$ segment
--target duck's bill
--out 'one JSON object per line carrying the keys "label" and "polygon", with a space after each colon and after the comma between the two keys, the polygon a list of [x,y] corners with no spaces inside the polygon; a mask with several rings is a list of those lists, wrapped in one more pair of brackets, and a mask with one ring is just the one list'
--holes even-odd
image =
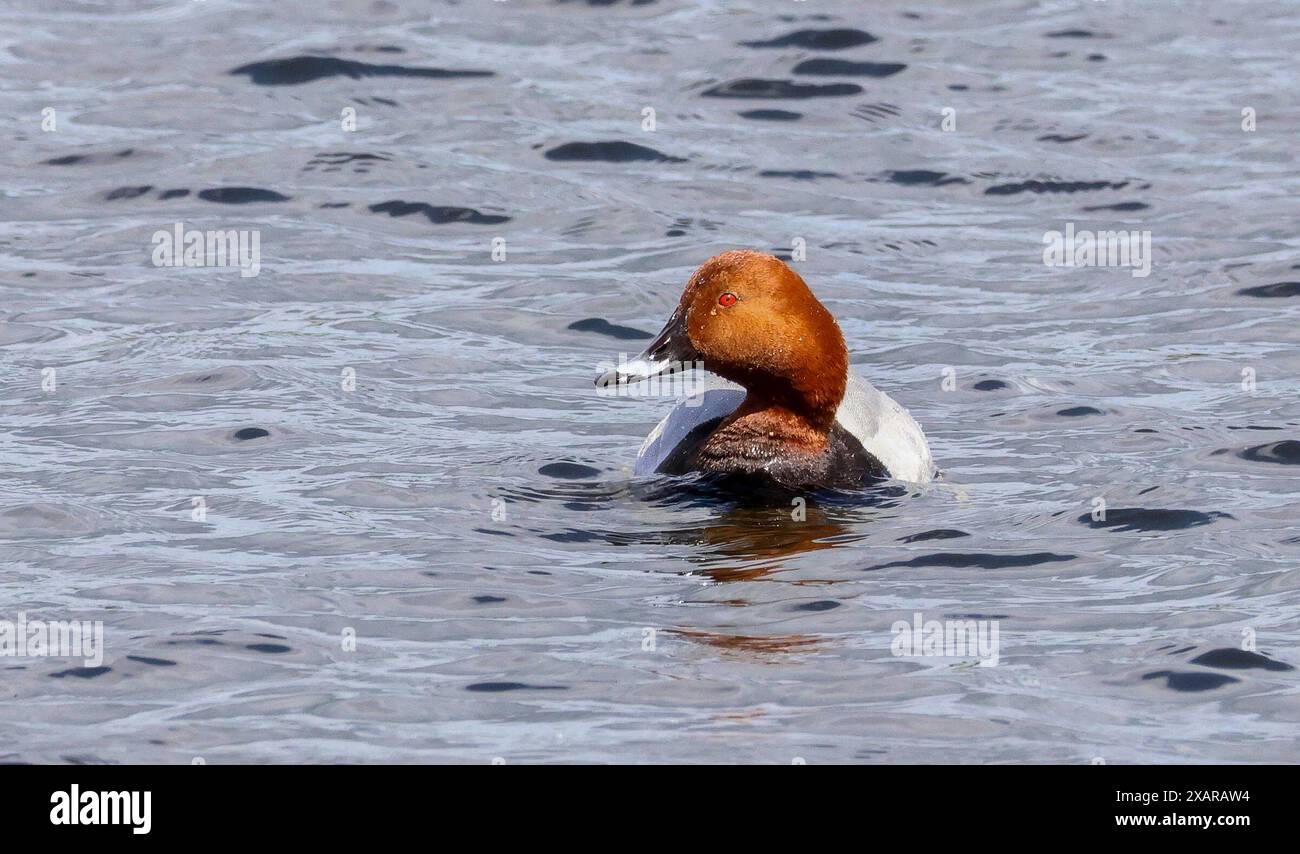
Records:
{"label": "duck's bill", "polygon": [[629,360],[620,359],[620,363],[613,369],[600,375],[594,382],[599,389],[639,382],[656,376],[684,371],[695,367],[698,355],[690,342],[685,323],[684,312],[678,310],[664,328],[639,356]]}

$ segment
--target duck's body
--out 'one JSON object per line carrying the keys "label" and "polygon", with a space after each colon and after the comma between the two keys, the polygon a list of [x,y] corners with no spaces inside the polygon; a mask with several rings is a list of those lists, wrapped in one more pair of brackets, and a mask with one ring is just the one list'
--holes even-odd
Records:
{"label": "duck's body", "polygon": [[737,250],[713,257],[691,276],[674,315],[641,357],[596,380],[602,386],[634,382],[688,365],[699,366],[727,380],[680,403],[650,434],[637,457],[637,474],[698,472],[759,478],[789,487],[855,487],[886,478],[923,482],[933,478],[934,466],[922,430],[901,406],[850,371],[846,346],[838,324],[798,275],[775,256]]}
{"label": "duck's body", "polygon": [[677,404],[648,435],[636,456],[635,475],[680,474],[693,470],[706,471],[720,463],[719,471],[763,472],[780,482],[793,481],[836,487],[852,487],[887,477],[921,484],[932,480],[935,469],[923,431],[906,409],[850,370],[846,391],[828,436],[827,453],[808,458],[790,454],[785,442],[721,443],[736,451],[699,456],[697,450],[725,419],[739,407],[747,395],[741,387],[720,379],[711,379],[703,389]]}

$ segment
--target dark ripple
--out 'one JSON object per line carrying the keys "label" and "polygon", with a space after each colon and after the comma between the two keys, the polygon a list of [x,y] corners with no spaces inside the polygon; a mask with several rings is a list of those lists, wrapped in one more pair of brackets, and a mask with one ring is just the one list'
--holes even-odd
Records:
{"label": "dark ripple", "polygon": [[246,649],[266,654],[281,654],[291,652],[291,647],[281,644],[259,643],[245,645]]}
{"label": "dark ripple", "polygon": [[497,693],[521,690],[568,690],[568,686],[554,685],[538,685],[516,682],[501,681],[499,682],[486,682],[474,683],[466,686],[465,690],[475,692]]}
{"label": "dark ripple", "polygon": [[1177,672],[1165,670],[1148,673],[1142,676],[1143,681],[1161,678],[1165,678],[1167,687],[1178,692],[1198,692],[1216,689],[1225,685],[1240,682],[1237,678],[1220,674],[1188,672]]}
{"label": "dark ripple", "polygon": [[1260,298],[1282,298],[1300,296],[1300,281],[1285,281],[1271,284],[1249,287],[1238,290],[1236,294]]}
{"label": "dark ripple", "polygon": [[1116,182],[1102,181],[1051,181],[1032,180],[1021,182],[996,185],[986,188],[985,195],[1011,195],[1029,192],[1037,194],[1050,193],[1071,193],[1112,189],[1121,189],[1129,185],[1129,181]]}
{"label": "dark ripple", "polygon": [[584,480],[593,479],[599,476],[600,471],[593,467],[571,462],[557,462],[546,464],[539,468],[538,473],[548,477],[567,480]]}
{"label": "dark ripple", "polygon": [[820,600],[811,602],[801,603],[794,606],[790,610],[808,612],[821,612],[831,610],[840,607],[842,603],[832,600]]}
{"label": "dark ripple", "polygon": [[836,29],[808,29],[795,31],[769,40],[740,42],[741,46],[753,48],[770,48],[797,47],[820,50],[839,50],[872,43],[878,41],[876,37],[864,31],[850,28]]}
{"label": "dark ripple", "polygon": [[1103,414],[1102,410],[1089,406],[1077,406],[1058,410],[1056,415],[1063,417],[1080,417]]}
{"label": "dark ripple", "polygon": [[892,183],[907,186],[932,186],[937,187],[952,184],[965,184],[970,183],[966,178],[948,175],[947,173],[929,170],[894,170],[886,173],[886,179]]}
{"label": "dark ripple", "polygon": [[795,121],[802,118],[802,114],[797,112],[775,109],[760,109],[756,110],[745,111],[738,113],[741,117],[753,120],[766,121]]}
{"label": "dark ripple", "polygon": [[809,181],[821,178],[837,178],[841,177],[837,173],[829,172],[821,172],[810,170],[763,170],[759,172],[759,177],[774,178],[784,178]]}
{"label": "dark ripple", "polygon": [[575,543],[582,544],[594,542],[615,542],[608,534],[590,531],[571,529],[563,532],[546,534],[539,534],[541,538],[554,542],[565,543]]}
{"label": "dark ripple", "polygon": [[177,662],[173,660],[167,659],[133,655],[127,655],[127,660],[152,666],[163,667],[175,666]]}
{"label": "dark ripple", "polygon": [[906,64],[898,63],[855,62],[828,58],[816,58],[802,61],[792,69],[792,73],[799,75],[822,76],[856,76],[876,78],[885,78],[899,73],[907,68]]}
{"label": "dark ripple", "polygon": [[433,224],[443,224],[460,222],[481,225],[499,224],[510,221],[511,217],[502,215],[485,214],[473,209],[448,206],[436,206],[425,203],[416,203],[399,200],[391,200],[368,206],[370,211],[376,213],[385,213],[392,217],[398,218],[417,214],[421,214]]}
{"label": "dark ripple", "polygon": [[966,532],[955,529],[935,529],[902,537],[897,541],[907,543],[960,538],[971,536]]}
{"label": "dark ripple", "polygon": [[1063,144],[1081,140],[1087,138],[1088,134],[1083,133],[1073,135],[1049,134],[1038,137],[1036,141],[1041,141],[1054,142]]}
{"label": "dark ripple", "polygon": [[1278,672],[1284,672],[1296,670],[1293,666],[1287,663],[1273,660],[1259,653],[1235,648],[1217,648],[1202,654],[1193,659],[1188,663],[1222,669],[1260,669]]}
{"label": "dark ripple", "polygon": [[132,199],[143,195],[149,192],[153,189],[152,185],[142,185],[140,186],[130,186],[117,188],[109,192],[105,195],[105,199],[109,201],[124,199]]}
{"label": "dark ripple", "polygon": [[719,84],[701,93],[705,97],[768,99],[807,99],[819,97],[835,97],[859,94],[864,91],[859,85],[846,83],[824,84],[802,84],[787,80],[755,78],[743,78]]}
{"label": "dark ripple", "polygon": [[249,187],[225,187],[201,190],[198,194],[199,199],[211,202],[225,204],[243,204],[259,202],[281,202],[290,200],[290,197],[265,189]]}
{"label": "dark ripple", "polygon": [[602,141],[598,142],[572,142],[563,144],[546,152],[544,156],[553,161],[629,162],[658,162],[677,163],[688,162],[683,158],[669,156],[649,147],[622,141]]}
{"label": "dark ripple", "polygon": [[892,117],[901,115],[899,108],[895,105],[883,103],[875,104],[862,104],[851,110],[850,116],[874,123]]}
{"label": "dark ripple", "polygon": [[567,329],[576,331],[600,334],[620,340],[640,340],[652,338],[652,334],[635,328],[614,324],[601,318],[587,318],[568,324]]}
{"label": "dark ripple", "polygon": [[973,389],[979,391],[990,391],[1006,389],[1010,386],[1004,381],[992,379],[988,379],[979,381],[973,385]]}
{"label": "dark ripple", "polygon": [[307,162],[304,171],[309,171],[321,165],[338,166],[352,164],[358,164],[368,166],[378,162],[391,162],[391,157],[364,152],[320,152]]}
{"label": "dark ripple", "polygon": [[1229,514],[1217,511],[1205,512],[1185,509],[1131,508],[1107,508],[1104,520],[1094,520],[1091,514],[1083,514],[1076,520],[1093,528],[1108,528],[1119,532],[1136,531],[1159,531],[1182,530],[1209,524],[1221,518],[1234,518]]}
{"label": "dark ripple", "polygon": [[1240,452],[1239,456],[1243,459],[1251,461],[1290,465],[1300,464],[1300,441],[1294,440],[1284,440],[1278,442],[1251,447]]}
{"label": "dark ripple", "polygon": [[1087,212],[1110,211],[1125,212],[1129,212],[1148,209],[1150,205],[1140,202],[1123,202],[1107,205],[1086,206],[1082,209]]}
{"label": "dark ripple", "polygon": [[935,553],[903,561],[896,561],[868,567],[866,571],[897,567],[936,567],[993,569],[1026,567],[1073,560],[1077,555],[1045,552],[1007,555],[986,553]]}
{"label": "dark ripple", "polygon": [[101,666],[91,667],[81,666],[55,672],[48,674],[51,678],[63,678],[72,677],[82,679],[91,679],[105,674],[111,672],[112,668],[107,666]]}
{"label": "dark ripple", "polygon": [[1068,29],[1044,34],[1048,38],[1074,38],[1081,39],[1085,38],[1106,37],[1094,31],[1083,29]]}
{"label": "dark ripple", "polygon": [[347,77],[353,79],[368,77],[405,77],[441,79],[491,77],[495,72],[480,70],[454,70],[385,64],[374,64],[331,57],[304,55],[289,58],[250,63],[230,71],[231,75],[246,74],[254,85],[298,85],[330,77]]}
{"label": "dark ripple", "polygon": [[61,166],[85,163],[101,162],[116,158],[123,158],[131,156],[136,152],[132,147],[111,153],[74,155],[68,155],[47,159],[43,164]]}

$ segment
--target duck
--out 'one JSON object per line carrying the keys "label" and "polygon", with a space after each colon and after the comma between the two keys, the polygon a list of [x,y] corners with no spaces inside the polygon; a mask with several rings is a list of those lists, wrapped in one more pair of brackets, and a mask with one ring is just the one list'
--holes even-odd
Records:
{"label": "duck", "polygon": [[820,488],[855,489],[888,480],[922,484],[938,475],[924,432],[907,410],[853,371],[841,326],[797,273],[776,256],[749,250],[732,250],[711,257],[689,277],[680,300],[664,327],[639,356],[599,375],[596,387],[608,390],[697,367],[712,375],[679,403],[651,431],[638,451],[633,473],[638,476],[702,473],[796,489]]}

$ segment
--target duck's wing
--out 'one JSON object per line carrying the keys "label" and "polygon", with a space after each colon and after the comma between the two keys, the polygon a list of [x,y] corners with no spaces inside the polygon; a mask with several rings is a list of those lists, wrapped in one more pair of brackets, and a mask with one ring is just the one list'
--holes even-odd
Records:
{"label": "duck's wing", "polygon": [[712,375],[705,375],[701,382],[701,390],[683,399],[659,423],[646,438],[637,456],[634,473],[639,476],[654,474],[662,464],[695,429],[706,423],[724,418],[736,409],[744,399],[745,393],[741,387]]}
{"label": "duck's wing", "polygon": [[901,405],[850,370],[845,395],[836,414],[836,421],[862,444],[863,448],[883,464],[894,478],[915,483],[929,482],[935,476],[935,468],[927,442],[919,425]]}

